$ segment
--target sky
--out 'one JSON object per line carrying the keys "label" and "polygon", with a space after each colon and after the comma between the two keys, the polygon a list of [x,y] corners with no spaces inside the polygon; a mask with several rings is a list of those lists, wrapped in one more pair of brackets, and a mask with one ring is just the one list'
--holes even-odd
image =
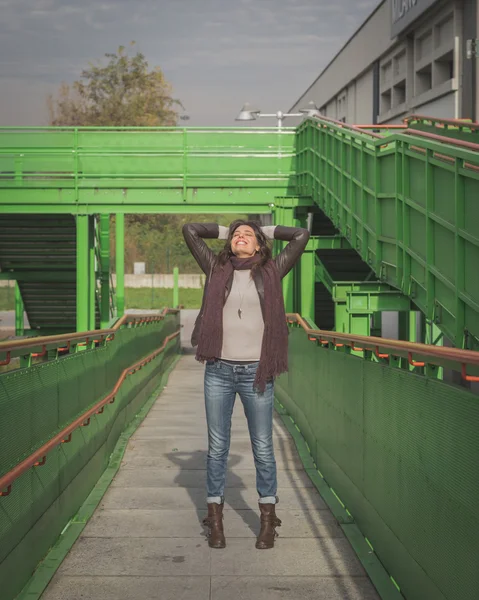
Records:
{"label": "sky", "polygon": [[181,101],[190,120],[183,123],[189,126],[235,126],[234,119],[246,101],[266,113],[288,110],[378,4],[378,0],[0,0],[0,125],[48,125],[46,97],[57,90],[61,82],[72,83],[89,63],[100,61],[106,52],[115,52],[120,45],[128,46],[132,39],[151,65],[160,67],[173,88],[173,96]]}

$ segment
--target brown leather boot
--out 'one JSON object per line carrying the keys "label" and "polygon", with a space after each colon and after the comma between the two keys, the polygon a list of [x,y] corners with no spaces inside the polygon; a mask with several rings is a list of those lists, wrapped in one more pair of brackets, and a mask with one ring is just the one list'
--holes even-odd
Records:
{"label": "brown leather boot", "polygon": [[274,541],[277,536],[276,527],[281,526],[281,520],[276,516],[275,509],[275,504],[267,504],[259,503],[261,526],[260,532],[256,544],[256,549],[269,549],[274,547]]}
{"label": "brown leather boot", "polygon": [[213,503],[208,503],[208,516],[203,521],[203,525],[208,526],[208,541],[209,547],[218,549],[225,548],[226,545],[223,527],[223,504]]}

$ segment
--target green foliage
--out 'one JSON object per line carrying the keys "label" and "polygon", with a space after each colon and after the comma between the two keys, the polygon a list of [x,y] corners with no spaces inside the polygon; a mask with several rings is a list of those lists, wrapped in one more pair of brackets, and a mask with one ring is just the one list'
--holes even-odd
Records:
{"label": "green foliage", "polygon": [[[125,219],[125,272],[133,273],[133,262],[146,262],[146,272],[170,273],[176,265],[182,273],[200,273],[201,271],[186,245],[182,233],[182,226],[188,222],[216,222],[221,225],[228,225],[236,219],[246,218],[246,215],[193,215],[174,214],[140,215],[127,215]],[[224,246],[224,241],[218,240],[212,240],[207,242],[213,250],[217,252]],[[114,217],[112,217],[111,254],[113,258],[115,254]],[[114,259],[111,264],[114,268]]]}
{"label": "green foliage", "polygon": [[[143,54],[139,52],[130,57],[123,46],[119,46],[117,53],[106,53],[107,65],[95,65],[90,63],[88,68],[82,71],[80,80],[70,85],[63,83],[55,97],[50,96],[47,101],[50,114],[50,124],[58,126],[176,126],[178,116],[175,109],[182,106],[179,101],[171,97],[171,86],[166,80],[163,73],[159,67],[149,68],[148,63]],[[134,48],[135,41],[129,45]]]}
{"label": "green foliage", "polygon": [[[51,126],[176,126],[178,116],[176,109],[182,106],[179,101],[171,97],[171,88],[159,67],[150,69],[144,55],[138,52],[132,57],[121,45],[116,53],[106,53],[107,64],[93,65],[82,71],[81,79],[70,85],[62,84],[56,96],[48,99]],[[125,238],[125,269],[127,273],[133,272],[133,262],[145,262],[147,272],[171,272],[174,266],[178,266],[183,273],[199,273],[199,268],[185,245],[181,230],[184,223],[190,220],[203,222],[214,220],[226,226],[235,218],[245,218],[245,215],[181,215],[159,214],[155,215],[127,215]],[[224,243],[212,240],[211,245],[216,250],[220,250]],[[113,217],[111,255],[115,254]]]}
{"label": "green foliage", "polygon": [[[11,282],[9,287],[0,287],[0,311],[14,310],[15,306],[15,295],[14,282]],[[2,323],[0,320],[0,328],[2,328]]]}

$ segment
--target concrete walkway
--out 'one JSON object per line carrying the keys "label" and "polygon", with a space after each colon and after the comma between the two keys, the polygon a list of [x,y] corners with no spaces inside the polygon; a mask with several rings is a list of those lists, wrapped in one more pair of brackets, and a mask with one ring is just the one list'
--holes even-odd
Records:
{"label": "concrete walkway", "polygon": [[245,419],[239,397],[234,411],[225,508],[225,532],[228,546],[223,550],[209,550],[201,522],[205,515],[205,465],[207,442],[202,390],[203,368],[192,356],[184,356],[170,377],[169,383],[143,423],[131,439],[120,470],[98,509],[60,568],[41,600],[160,600],[378,600],[378,596],[346,539],[303,469],[292,440],[279,419],[275,416],[275,443],[278,468],[280,502],[277,513],[283,522],[275,549],[259,552],[254,545],[259,526],[254,465]]}

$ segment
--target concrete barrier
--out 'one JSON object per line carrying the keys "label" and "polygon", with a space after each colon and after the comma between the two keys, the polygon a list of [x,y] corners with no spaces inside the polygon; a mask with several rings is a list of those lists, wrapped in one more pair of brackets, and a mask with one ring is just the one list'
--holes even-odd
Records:
{"label": "concrete barrier", "polygon": [[[173,274],[142,274],[138,275],[132,274],[125,274],[125,288],[164,288],[171,289],[174,287],[173,282]],[[200,289],[204,287],[205,274],[179,274],[179,288],[186,288]],[[10,280],[0,280],[0,287],[14,287],[14,281]],[[115,288],[116,286],[116,275],[112,275]]]}

